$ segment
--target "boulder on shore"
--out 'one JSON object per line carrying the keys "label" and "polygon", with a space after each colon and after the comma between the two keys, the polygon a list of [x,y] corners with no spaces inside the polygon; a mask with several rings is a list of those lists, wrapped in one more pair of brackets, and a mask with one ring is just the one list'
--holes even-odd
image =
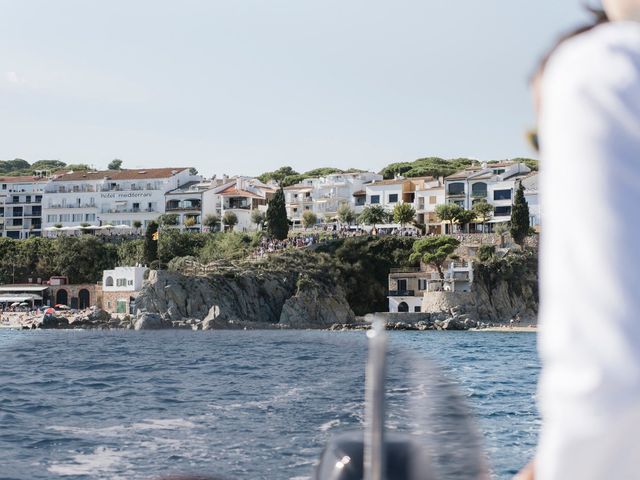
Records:
{"label": "boulder on shore", "polygon": [[164,321],[160,314],[155,313],[143,312],[136,320],[134,326],[134,330],[154,330],[167,328],[171,328],[173,324]]}

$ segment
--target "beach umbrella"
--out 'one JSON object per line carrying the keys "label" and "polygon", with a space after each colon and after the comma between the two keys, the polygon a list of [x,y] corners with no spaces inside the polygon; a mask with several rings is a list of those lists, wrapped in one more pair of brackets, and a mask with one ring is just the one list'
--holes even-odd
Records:
{"label": "beach umbrella", "polygon": [[46,228],[45,227],[45,231],[57,231],[61,230],[61,227],[51,226]]}
{"label": "beach umbrella", "polygon": [[67,310],[71,308],[66,305],[62,304],[57,304],[54,306],[56,309],[63,310]]}
{"label": "beach umbrella", "polygon": [[46,309],[44,313],[47,314],[51,315],[55,313],[55,309],[50,307]]}
{"label": "beach umbrella", "polygon": [[25,302],[22,302],[18,305],[21,306],[29,306],[29,303]]}
{"label": "beach umbrella", "polygon": [[120,229],[132,229],[132,227],[127,225],[121,224],[117,225],[113,228]]}
{"label": "beach umbrella", "polygon": [[19,302],[15,302],[13,303],[9,306],[14,307],[19,306],[20,304]]}

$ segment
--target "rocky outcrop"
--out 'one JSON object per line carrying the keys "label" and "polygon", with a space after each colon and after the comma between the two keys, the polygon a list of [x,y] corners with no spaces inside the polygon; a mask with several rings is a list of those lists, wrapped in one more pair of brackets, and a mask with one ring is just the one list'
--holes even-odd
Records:
{"label": "rocky outcrop", "polygon": [[286,301],[283,307],[279,323],[282,325],[293,328],[309,328],[310,324],[314,328],[327,328],[336,323],[345,324],[350,324],[354,322],[355,316],[350,308],[345,308],[346,302],[344,293],[341,288],[336,288],[336,292],[328,292],[323,289],[317,290],[305,291],[297,294]]}
{"label": "rocky outcrop", "polygon": [[[473,288],[471,292],[432,292],[426,295],[423,301],[423,312],[440,317],[438,320],[444,321],[449,318],[455,319],[459,316],[468,323],[481,322],[503,324],[508,323],[513,319],[516,323],[527,324],[535,324],[537,320],[538,302],[537,254],[529,251],[512,253],[502,258],[494,258],[485,263],[479,262],[475,264]],[[447,324],[443,329],[457,329],[457,321],[451,325]]]}
{"label": "rocky outcrop", "polygon": [[342,289],[321,278],[312,278],[300,273],[299,269],[282,268],[274,271],[256,270],[244,268],[232,273],[213,274],[206,277],[186,275],[177,272],[163,271],[151,271],[149,277],[136,301],[136,306],[141,315],[155,314],[160,316],[166,325],[182,321],[186,318],[195,319],[198,323],[197,329],[280,328],[326,328],[336,322],[351,323],[355,319]]}

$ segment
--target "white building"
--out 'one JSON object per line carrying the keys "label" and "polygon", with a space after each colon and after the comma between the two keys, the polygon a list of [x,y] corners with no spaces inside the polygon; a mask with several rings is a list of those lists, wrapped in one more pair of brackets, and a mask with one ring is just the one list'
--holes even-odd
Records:
{"label": "white building", "polygon": [[165,193],[189,182],[201,179],[190,173],[188,168],[158,168],[152,169],[93,171],[81,171],[71,172],[55,177],[46,185],[43,197],[42,211],[43,229],[59,225],[65,227],[76,227],[84,224],[96,226],[103,225],[121,225],[133,227],[135,222],[139,221],[144,229],[149,222],[165,212]]}
{"label": "white building", "polygon": [[472,167],[456,173],[445,178],[446,203],[456,204],[467,210],[472,209],[473,205],[480,201],[486,201],[495,207],[493,218],[488,224],[502,223],[510,221],[514,193],[518,181],[532,171],[524,164],[512,162],[500,162],[502,163],[485,164],[481,167]]}
{"label": "white building", "polygon": [[275,192],[274,188],[265,184],[254,178],[238,176],[231,179],[229,183],[215,189],[214,193],[220,197],[221,209],[220,211],[222,220],[227,212],[234,213],[238,221],[232,230],[240,232],[251,231],[256,231],[258,227],[252,220],[252,213],[257,210],[264,214],[267,209],[267,204]]}
{"label": "white building", "polygon": [[103,271],[102,289],[102,303],[105,310],[112,313],[134,313],[135,298],[143,286],[145,273],[149,268],[136,265],[135,267],[117,267],[112,270],[107,270]]}
{"label": "white building", "polygon": [[445,266],[444,271],[444,279],[441,278],[438,272],[427,269],[423,264],[421,267],[392,269],[389,275],[389,312],[399,313],[408,312],[421,312],[423,300],[429,295],[435,292],[451,293],[470,292],[473,284],[473,264],[472,260],[464,261],[455,261],[449,260]]}
{"label": "white building", "polygon": [[285,188],[285,200],[288,218],[296,224],[300,224],[305,211],[311,211],[317,215],[320,220],[335,217],[340,206],[346,204],[358,214],[364,207],[366,195],[365,187],[372,182],[383,179],[381,175],[371,172],[355,172],[353,173],[337,173],[315,178],[308,178],[297,184]]}
{"label": "white building", "polygon": [[366,206],[379,205],[389,212],[393,211],[395,205],[403,201],[403,200],[413,204],[413,197],[403,197],[403,193],[412,194],[412,185],[409,179],[401,178],[402,179],[379,180],[366,185]]}
{"label": "white building", "polygon": [[435,212],[436,206],[445,203],[445,191],[443,179],[431,177],[424,177],[422,178],[411,178],[410,180],[414,187],[414,198],[413,205],[416,211],[416,219],[418,223],[426,225],[426,233],[438,234],[442,234],[442,223],[437,216]]}
{"label": "white building", "polygon": [[222,197],[215,192],[219,187],[214,180],[207,180],[205,181],[196,181],[188,182],[175,189],[171,190],[165,194],[165,212],[168,214],[173,214],[177,215],[177,225],[181,230],[198,231],[203,231],[202,223],[207,215],[214,215],[220,219],[222,212]]}
{"label": "white building", "polygon": [[44,188],[48,181],[47,178],[36,176],[19,176],[15,177],[0,177],[0,235],[6,237],[16,239],[24,239],[33,236],[41,236],[42,220],[42,201]]}

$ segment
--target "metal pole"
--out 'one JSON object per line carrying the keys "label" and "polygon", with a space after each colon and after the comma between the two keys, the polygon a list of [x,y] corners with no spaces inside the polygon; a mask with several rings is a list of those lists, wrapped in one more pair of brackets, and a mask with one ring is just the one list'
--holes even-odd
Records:
{"label": "metal pole", "polygon": [[364,480],[384,480],[385,464],[384,431],[384,402],[385,398],[384,383],[386,368],[386,345],[387,341],[385,329],[385,322],[377,317],[372,323],[372,328],[367,333],[369,340],[369,351],[365,382],[365,423],[364,446]]}

